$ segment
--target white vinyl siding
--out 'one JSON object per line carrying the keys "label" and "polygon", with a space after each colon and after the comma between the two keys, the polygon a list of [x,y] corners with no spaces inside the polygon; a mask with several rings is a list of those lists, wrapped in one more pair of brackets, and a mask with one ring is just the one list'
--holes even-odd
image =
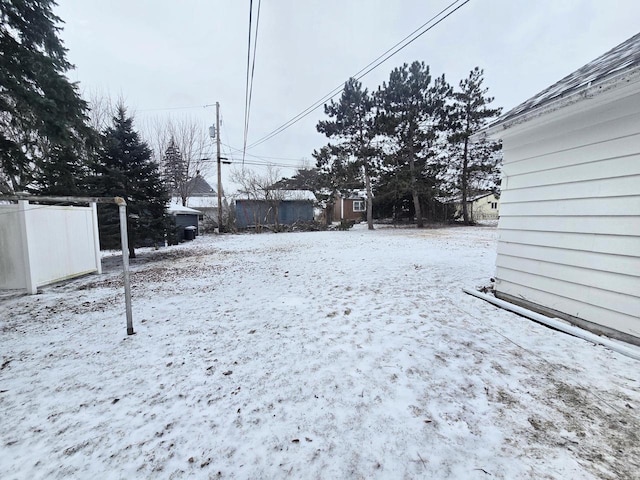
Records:
{"label": "white vinyl siding", "polygon": [[586,100],[539,118],[529,124],[522,124],[502,132],[504,158],[496,280],[496,291],[640,338],[640,92],[637,88],[624,98]]}

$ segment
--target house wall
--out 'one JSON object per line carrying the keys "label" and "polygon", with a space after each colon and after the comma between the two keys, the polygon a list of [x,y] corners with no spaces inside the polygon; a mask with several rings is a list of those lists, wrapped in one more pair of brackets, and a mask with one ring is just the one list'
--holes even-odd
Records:
{"label": "house wall", "polygon": [[[472,203],[472,218],[475,220],[497,220],[499,217],[500,199],[492,194],[476,200]],[[492,204],[497,204],[497,208],[492,208]]]}
{"label": "house wall", "polygon": [[[468,211],[473,221],[484,220],[498,220],[499,216],[500,203],[500,199],[493,194],[489,194],[487,195],[468,203]],[[462,201],[458,199],[455,205],[455,218],[460,218],[463,216]],[[492,209],[492,203],[498,204],[496,209]]]}
{"label": "house wall", "polygon": [[3,208],[15,213],[4,215],[0,223],[0,288],[17,289],[25,288],[31,293],[35,293],[36,287],[84,274],[100,271],[99,245],[97,241],[97,219],[95,207],[50,206],[32,205],[25,202],[25,206],[13,205]]}
{"label": "house wall", "polygon": [[589,99],[501,132],[504,160],[500,213],[496,281],[497,296],[540,307],[598,331],[639,343],[640,333],[640,87],[636,84],[594,99]]}

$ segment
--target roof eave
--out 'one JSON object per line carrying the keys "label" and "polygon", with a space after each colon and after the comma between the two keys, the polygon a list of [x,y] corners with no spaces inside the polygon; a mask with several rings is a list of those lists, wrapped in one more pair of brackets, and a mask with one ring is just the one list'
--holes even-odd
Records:
{"label": "roof eave", "polygon": [[495,138],[500,138],[500,133],[515,126],[526,123],[532,120],[586,100],[591,100],[604,94],[609,93],[629,84],[640,82],[640,65],[633,68],[605,78],[600,81],[587,85],[566,95],[553,99],[543,104],[537,106],[529,110],[524,111],[513,117],[501,121],[500,119],[495,123],[477,132],[473,137],[483,134]]}

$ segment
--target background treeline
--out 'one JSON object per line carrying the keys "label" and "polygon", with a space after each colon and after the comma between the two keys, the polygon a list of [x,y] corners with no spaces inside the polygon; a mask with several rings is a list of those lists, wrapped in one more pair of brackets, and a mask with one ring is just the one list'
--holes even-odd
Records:
{"label": "background treeline", "polygon": [[444,75],[433,78],[427,65],[418,61],[393,69],[388,80],[371,93],[357,80],[352,78],[347,81],[340,98],[325,105],[326,120],[318,121],[317,130],[329,138],[329,143],[313,153],[317,168],[302,170],[281,185],[292,187],[298,185],[324,193],[327,202],[331,202],[336,192],[346,195],[365,189],[367,201],[367,219],[371,229],[374,211],[377,217],[414,218],[418,227],[422,227],[425,220],[442,220],[452,213],[446,206],[453,197],[462,205],[462,219],[466,224],[472,222],[466,200],[481,191],[498,191],[501,160],[501,145],[481,135],[472,136],[500,114],[501,109],[490,107],[492,100],[483,84],[483,71],[477,67],[454,88],[447,83]]}

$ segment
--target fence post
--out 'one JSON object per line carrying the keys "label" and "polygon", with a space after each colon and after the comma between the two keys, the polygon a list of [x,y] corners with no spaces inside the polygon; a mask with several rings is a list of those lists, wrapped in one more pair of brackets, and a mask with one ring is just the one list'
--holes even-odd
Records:
{"label": "fence post", "polygon": [[27,200],[18,200],[18,217],[23,257],[23,263],[25,278],[25,288],[29,294],[37,294],[37,285],[35,279],[34,273],[32,270],[33,266],[31,262],[28,229],[29,229],[27,216],[29,201]]}
{"label": "fence post", "polygon": [[98,225],[97,212],[97,206],[96,202],[90,202],[91,210],[93,230],[94,240],[95,260],[97,273],[100,274],[102,273],[101,257],[100,250],[99,229]]}
{"label": "fence post", "polygon": [[126,201],[120,197],[115,197],[115,202],[119,208],[119,212],[121,239],[121,244],[123,265],[125,296],[127,327],[127,335],[131,335],[135,333],[133,328],[132,317],[132,309],[131,294],[129,270],[129,252],[127,228],[127,222]]}

